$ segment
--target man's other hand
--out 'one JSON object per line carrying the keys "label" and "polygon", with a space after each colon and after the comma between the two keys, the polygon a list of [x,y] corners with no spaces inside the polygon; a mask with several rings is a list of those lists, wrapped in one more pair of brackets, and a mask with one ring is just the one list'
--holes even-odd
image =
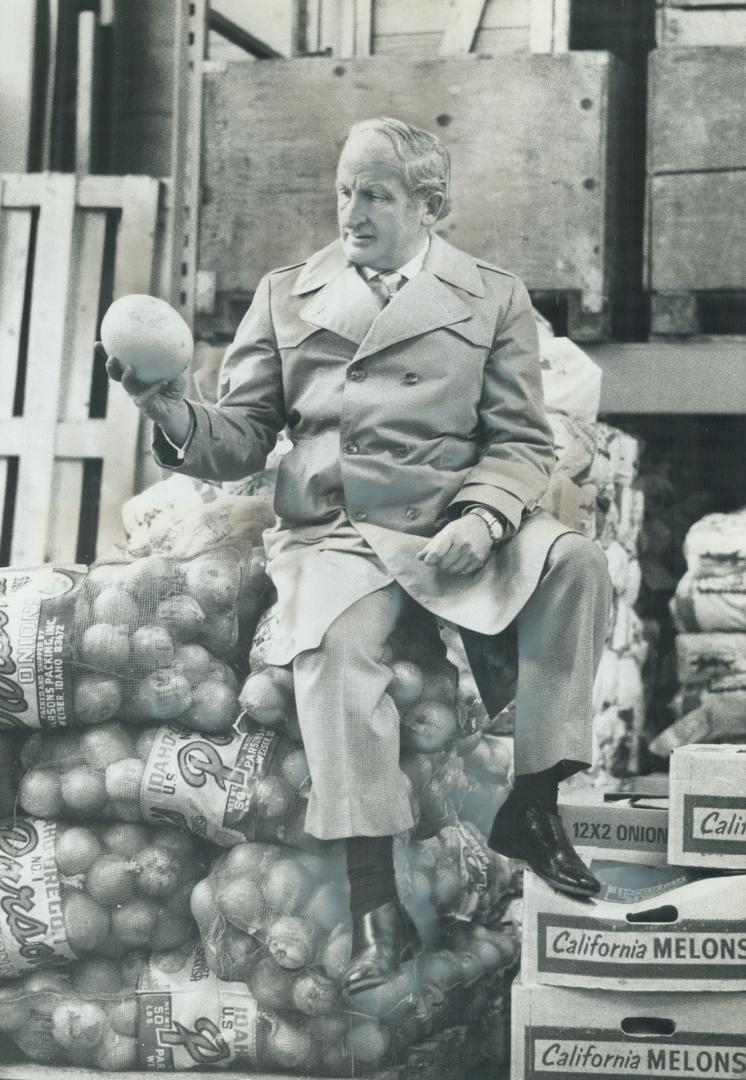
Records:
{"label": "man's other hand", "polygon": [[434,566],[446,572],[456,574],[470,574],[481,568],[487,560],[492,548],[493,540],[486,522],[479,515],[467,514],[445,526],[418,552],[417,557],[430,566]]}
{"label": "man's other hand", "polygon": [[112,356],[107,357],[103,344],[97,341],[95,348],[97,356],[106,360],[106,372],[112,380],[120,383],[140,411],[147,417],[162,428],[169,437],[179,444],[185,440],[190,429],[191,416],[184,397],[186,386],[184,378],[180,375],[173,379],[152,384],[143,382],[137,379],[132,368],[124,366],[118,358]]}

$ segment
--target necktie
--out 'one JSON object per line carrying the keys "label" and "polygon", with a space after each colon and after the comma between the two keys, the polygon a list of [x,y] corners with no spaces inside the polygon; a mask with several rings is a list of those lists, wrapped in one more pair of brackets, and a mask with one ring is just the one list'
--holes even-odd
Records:
{"label": "necktie", "polygon": [[403,287],[407,280],[405,276],[395,271],[390,271],[377,274],[373,278],[369,279],[368,283],[372,290],[379,298],[384,306],[388,303],[393,296]]}

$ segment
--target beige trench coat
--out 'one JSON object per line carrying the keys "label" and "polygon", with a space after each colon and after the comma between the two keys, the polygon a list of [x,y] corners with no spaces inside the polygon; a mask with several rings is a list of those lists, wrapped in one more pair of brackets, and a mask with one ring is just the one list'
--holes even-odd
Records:
{"label": "beige trench coat", "polygon": [[[554,464],[552,435],[544,414],[535,322],[526,288],[514,275],[470,257],[433,235],[423,269],[379,312],[374,295],[335,242],[302,263],[265,276],[224,360],[218,405],[192,404],[196,423],[181,466],[186,474],[216,481],[241,478],[262,468],[280,430],[286,426],[294,448],[281,461],[274,500],[279,523],[269,539],[270,570],[280,593],[318,568],[319,605],[331,591],[350,602],[375,586],[375,568],[364,570],[358,583],[324,579],[323,568],[336,572],[333,553],[313,564],[325,536],[347,517],[393,578],[424,607],[449,621],[483,634],[496,635],[514,619],[538,582],[549,546],[568,529],[538,507]],[[503,513],[520,531],[491,554],[484,568],[469,577],[449,575],[416,559],[416,554],[430,537],[473,500]],[[320,641],[318,613],[307,600],[309,629],[292,627],[269,659],[278,664]],[[156,435],[155,450],[161,464],[174,468],[173,451]]]}

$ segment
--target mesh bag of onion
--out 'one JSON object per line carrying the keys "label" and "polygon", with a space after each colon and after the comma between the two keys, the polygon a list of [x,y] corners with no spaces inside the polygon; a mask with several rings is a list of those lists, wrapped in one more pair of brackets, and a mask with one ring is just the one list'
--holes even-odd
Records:
{"label": "mesh bag of onion", "polygon": [[6,587],[0,591],[0,728],[17,729],[99,724],[116,718],[134,722],[165,722],[177,720],[182,726],[210,732],[228,731],[239,712],[233,670],[240,631],[251,636],[266,588],[263,559],[254,551],[225,547],[182,560],[155,554],[129,562],[101,562],[89,568],[43,568],[37,571],[0,572]]}
{"label": "mesh bag of onion", "polygon": [[205,864],[190,835],[171,829],[153,829],[129,823],[98,824],[87,827],[47,820],[20,817],[0,825],[1,898],[0,941],[0,979],[13,978],[31,971],[54,967],[91,955],[120,959],[131,949],[172,948],[191,938],[195,928],[190,911],[190,895],[196,881],[204,875]]}
{"label": "mesh bag of onion", "polygon": [[324,852],[244,842],[221,855],[192,893],[192,911],[199,928],[207,968],[225,984],[246,984],[266,1027],[253,1065],[326,1075],[350,1075],[403,1062],[414,1044],[449,1026],[460,1023],[497,992],[495,986],[515,968],[519,946],[509,907],[514,896],[512,866],[488,850],[476,830],[449,828],[425,842],[397,840],[395,858],[399,892],[420,931],[426,949],[414,960],[406,963],[389,983],[347,999],[343,992],[343,975],[351,957],[351,926],[342,844],[326,844]]}
{"label": "mesh bag of onion", "polygon": [[[208,967],[202,946],[194,940],[175,950],[148,953],[134,952],[122,960],[90,959],[75,963],[62,971],[36,972],[0,986],[0,1033],[31,1062],[115,1071],[139,1068],[150,1072],[198,1069],[268,1070],[301,1075],[352,1076],[375,1074],[381,1080],[468,1075],[468,1066],[481,1058],[488,1038],[494,1061],[505,1055],[506,1034],[502,1016],[507,995],[506,982],[498,975],[471,977],[467,964],[448,948],[428,955],[416,976],[407,969],[401,974],[410,987],[399,986],[394,1007],[380,1019],[372,1002],[361,1009],[313,992],[311,975],[298,976],[296,997],[305,1010],[261,1004],[245,980],[220,980]],[[8,1049],[3,1060],[10,1062],[16,1055]]]}
{"label": "mesh bag of onion", "polygon": [[310,778],[304,749],[275,730],[257,728],[247,733],[201,734],[175,725],[140,727],[111,722],[92,728],[33,733],[22,750],[23,771],[17,800],[21,809],[36,816],[88,820],[109,819],[181,827],[222,846],[230,846],[243,840],[284,841],[302,837]]}

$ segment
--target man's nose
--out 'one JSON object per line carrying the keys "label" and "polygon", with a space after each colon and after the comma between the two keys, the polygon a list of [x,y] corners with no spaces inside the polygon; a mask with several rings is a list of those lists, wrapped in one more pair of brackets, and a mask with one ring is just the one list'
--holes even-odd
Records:
{"label": "man's nose", "polygon": [[363,223],[366,219],[367,214],[364,202],[358,195],[352,194],[344,210],[344,219],[346,224],[353,227]]}

